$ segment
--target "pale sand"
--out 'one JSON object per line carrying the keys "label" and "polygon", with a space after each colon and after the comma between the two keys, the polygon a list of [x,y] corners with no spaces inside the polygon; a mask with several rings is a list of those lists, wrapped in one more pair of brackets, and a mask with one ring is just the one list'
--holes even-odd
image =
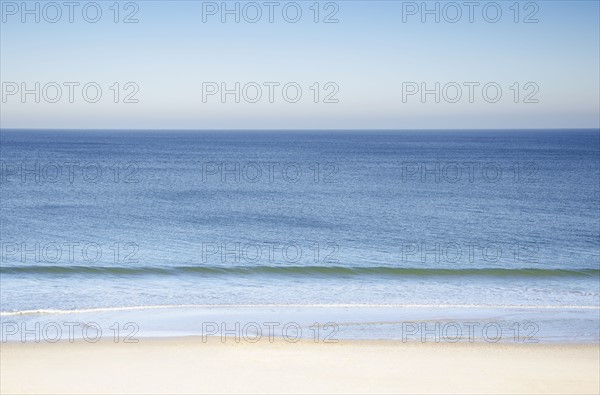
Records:
{"label": "pale sand", "polygon": [[0,390],[1,394],[18,393],[533,393],[600,393],[600,350],[598,345],[440,344],[405,343],[389,341],[346,341],[335,344],[304,342],[293,344],[277,341],[272,344],[265,340],[256,344],[228,342],[224,344],[217,338],[205,343],[199,337],[171,339],[141,339],[139,344],[117,344],[110,342],[90,344],[84,342],[47,344],[17,344],[5,343],[0,345]]}

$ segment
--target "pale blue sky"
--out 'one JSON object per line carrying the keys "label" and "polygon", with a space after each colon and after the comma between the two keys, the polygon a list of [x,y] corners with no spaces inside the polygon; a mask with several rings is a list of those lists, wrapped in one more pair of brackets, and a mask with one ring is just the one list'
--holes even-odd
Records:
{"label": "pale blue sky", "polygon": [[[514,1],[497,1],[503,14],[497,23],[486,22],[482,14],[483,2],[475,9],[473,24],[468,19],[466,6],[458,23],[435,22],[432,15],[422,24],[420,14],[403,16],[403,10],[411,11],[409,1],[337,1],[336,23],[314,23],[313,1],[297,1],[303,13],[298,23],[285,22],[280,9],[289,2],[278,2],[273,23],[268,23],[268,8],[258,1],[264,14],[258,23],[220,21],[220,15],[205,15],[208,21],[203,24],[203,8],[210,9],[207,1],[137,1],[137,23],[113,23],[112,1],[98,1],[103,13],[98,24],[84,21],[80,7],[75,10],[73,24],[65,13],[57,23],[35,22],[32,15],[22,24],[20,9],[13,15],[15,2],[2,1],[0,70],[5,95],[10,82],[34,87],[34,83],[97,82],[104,92],[98,103],[86,103],[77,87],[73,103],[68,102],[66,86],[58,103],[36,102],[31,94],[23,104],[19,93],[4,96],[0,111],[2,128],[122,128],[247,129],[359,128],[363,129],[468,128],[540,128],[599,127],[599,1],[553,1],[519,2],[519,23],[514,23]],[[234,83],[297,82],[304,92],[298,103],[287,103],[276,87],[273,104],[267,100],[267,87],[263,87],[263,97],[258,103],[235,103],[231,94],[223,104],[218,95],[208,96],[206,104],[202,100],[202,82],[225,83],[233,89]],[[473,104],[467,98],[468,88],[463,86],[463,98],[456,103],[436,102],[431,94],[423,104],[419,94],[402,99],[402,87],[405,82],[425,83],[432,89],[435,84],[478,82]],[[119,81],[123,100],[123,83],[134,82],[139,86],[138,103],[114,103],[110,86]],[[501,87],[503,96],[496,104],[485,101],[479,88],[490,81]],[[338,84],[337,103],[322,103],[323,97],[334,88],[322,90],[326,82]],[[523,103],[524,97],[534,88],[523,90],[527,82],[539,86],[538,103]],[[320,21],[336,8],[319,1]],[[320,82],[320,102],[315,104],[311,85]],[[534,10],[537,23],[523,23],[523,19]],[[519,103],[514,103],[514,82],[520,83]],[[127,2],[121,2],[120,20],[135,8],[122,9]],[[443,9],[449,2],[438,2]],[[226,2],[232,8],[237,2]],[[243,8],[248,2],[238,2]],[[33,8],[36,2],[27,2]]]}

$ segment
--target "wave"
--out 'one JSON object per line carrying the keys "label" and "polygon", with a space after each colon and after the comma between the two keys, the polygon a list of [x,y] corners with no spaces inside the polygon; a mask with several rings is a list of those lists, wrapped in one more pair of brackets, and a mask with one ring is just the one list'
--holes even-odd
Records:
{"label": "wave", "polygon": [[203,275],[207,276],[224,275],[240,275],[244,276],[263,275],[304,276],[367,276],[400,277],[404,276],[419,277],[451,277],[472,276],[525,278],[530,277],[600,277],[600,269],[587,268],[575,269],[519,268],[458,268],[454,269],[444,268],[412,268],[381,266],[362,266],[358,267],[344,266],[200,266],[175,266],[171,267],[149,266],[126,267],[120,266],[65,266],[29,265],[27,266],[8,266],[0,267],[0,274],[7,275],[16,274],[65,275],[85,275],[89,276],[100,275],[125,276],[146,275]]}
{"label": "wave", "polygon": [[559,309],[562,310],[579,310],[600,309],[600,306],[588,305],[503,305],[447,304],[362,304],[359,303],[355,304],[196,304],[162,305],[128,306],[112,307],[105,307],[78,309],[44,309],[30,310],[10,311],[0,312],[0,316],[42,315],[49,314],[75,314],[128,311],[162,309],[171,309],[204,308],[210,309],[227,308],[389,308],[440,309],[503,309],[526,310],[536,309],[545,310]]}

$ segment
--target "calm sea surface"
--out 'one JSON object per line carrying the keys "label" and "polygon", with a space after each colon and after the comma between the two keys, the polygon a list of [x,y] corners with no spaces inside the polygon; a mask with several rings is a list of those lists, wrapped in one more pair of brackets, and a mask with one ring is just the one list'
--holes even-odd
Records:
{"label": "calm sea surface", "polygon": [[0,305],[2,322],[40,322],[55,320],[101,321],[107,325],[120,320],[139,322],[140,335],[198,334],[204,330],[201,322],[287,320],[306,327],[317,321],[339,323],[339,338],[399,338],[405,321],[464,321],[498,322],[502,326],[535,324],[540,341],[597,341],[599,337],[600,257],[600,135],[598,130],[533,131],[339,132],[165,132],[2,131],[0,135],[1,174],[0,213],[1,226]]}

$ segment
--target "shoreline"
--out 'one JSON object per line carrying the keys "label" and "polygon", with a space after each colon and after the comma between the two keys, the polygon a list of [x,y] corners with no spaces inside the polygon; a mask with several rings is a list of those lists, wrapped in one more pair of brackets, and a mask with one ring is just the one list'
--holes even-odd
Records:
{"label": "shoreline", "polygon": [[341,340],[369,340],[386,339],[402,341],[420,341],[424,336],[429,343],[436,337],[445,343],[462,342],[538,343],[551,344],[573,343],[580,344],[600,342],[598,309],[576,309],[565,307],[558,309],[525,309],[517,307],[504,308],[486,307],[474,308],[462,307],[448,308],[443,306],[427,308],[422,307],[355,305],[287,306],[234,306],[213,305],[204,307],[194,306],[163,307],[154,309],[140,308],[100,311],[93,309],[81,311],[40,314],[1,316],[0,341],[47,341],[98,336],[109,340],[117,334],[121,337],[130,336],[137,338],[161,338],[231,334],[232,330],[245,339],[254,337],[296,337],[310,340],[325,337]]}
{"label": "shoreline", "polygon": [[600,347],[597,343],[585,344],[436,343],[404,342],[397,340],[342,340],[337,343],[316,343],[308,339],[290,343],[276,337],[272,343],[266,338],[256,343],[228,341],[223,343],[219,337],[186,336],[167,338],[141,338],[138,343],[118,343],[108,340],[90,343],[80,340],[52,343],[0,343],[0,392],[5,393],[404,393],[598,393],[600,386]]}

